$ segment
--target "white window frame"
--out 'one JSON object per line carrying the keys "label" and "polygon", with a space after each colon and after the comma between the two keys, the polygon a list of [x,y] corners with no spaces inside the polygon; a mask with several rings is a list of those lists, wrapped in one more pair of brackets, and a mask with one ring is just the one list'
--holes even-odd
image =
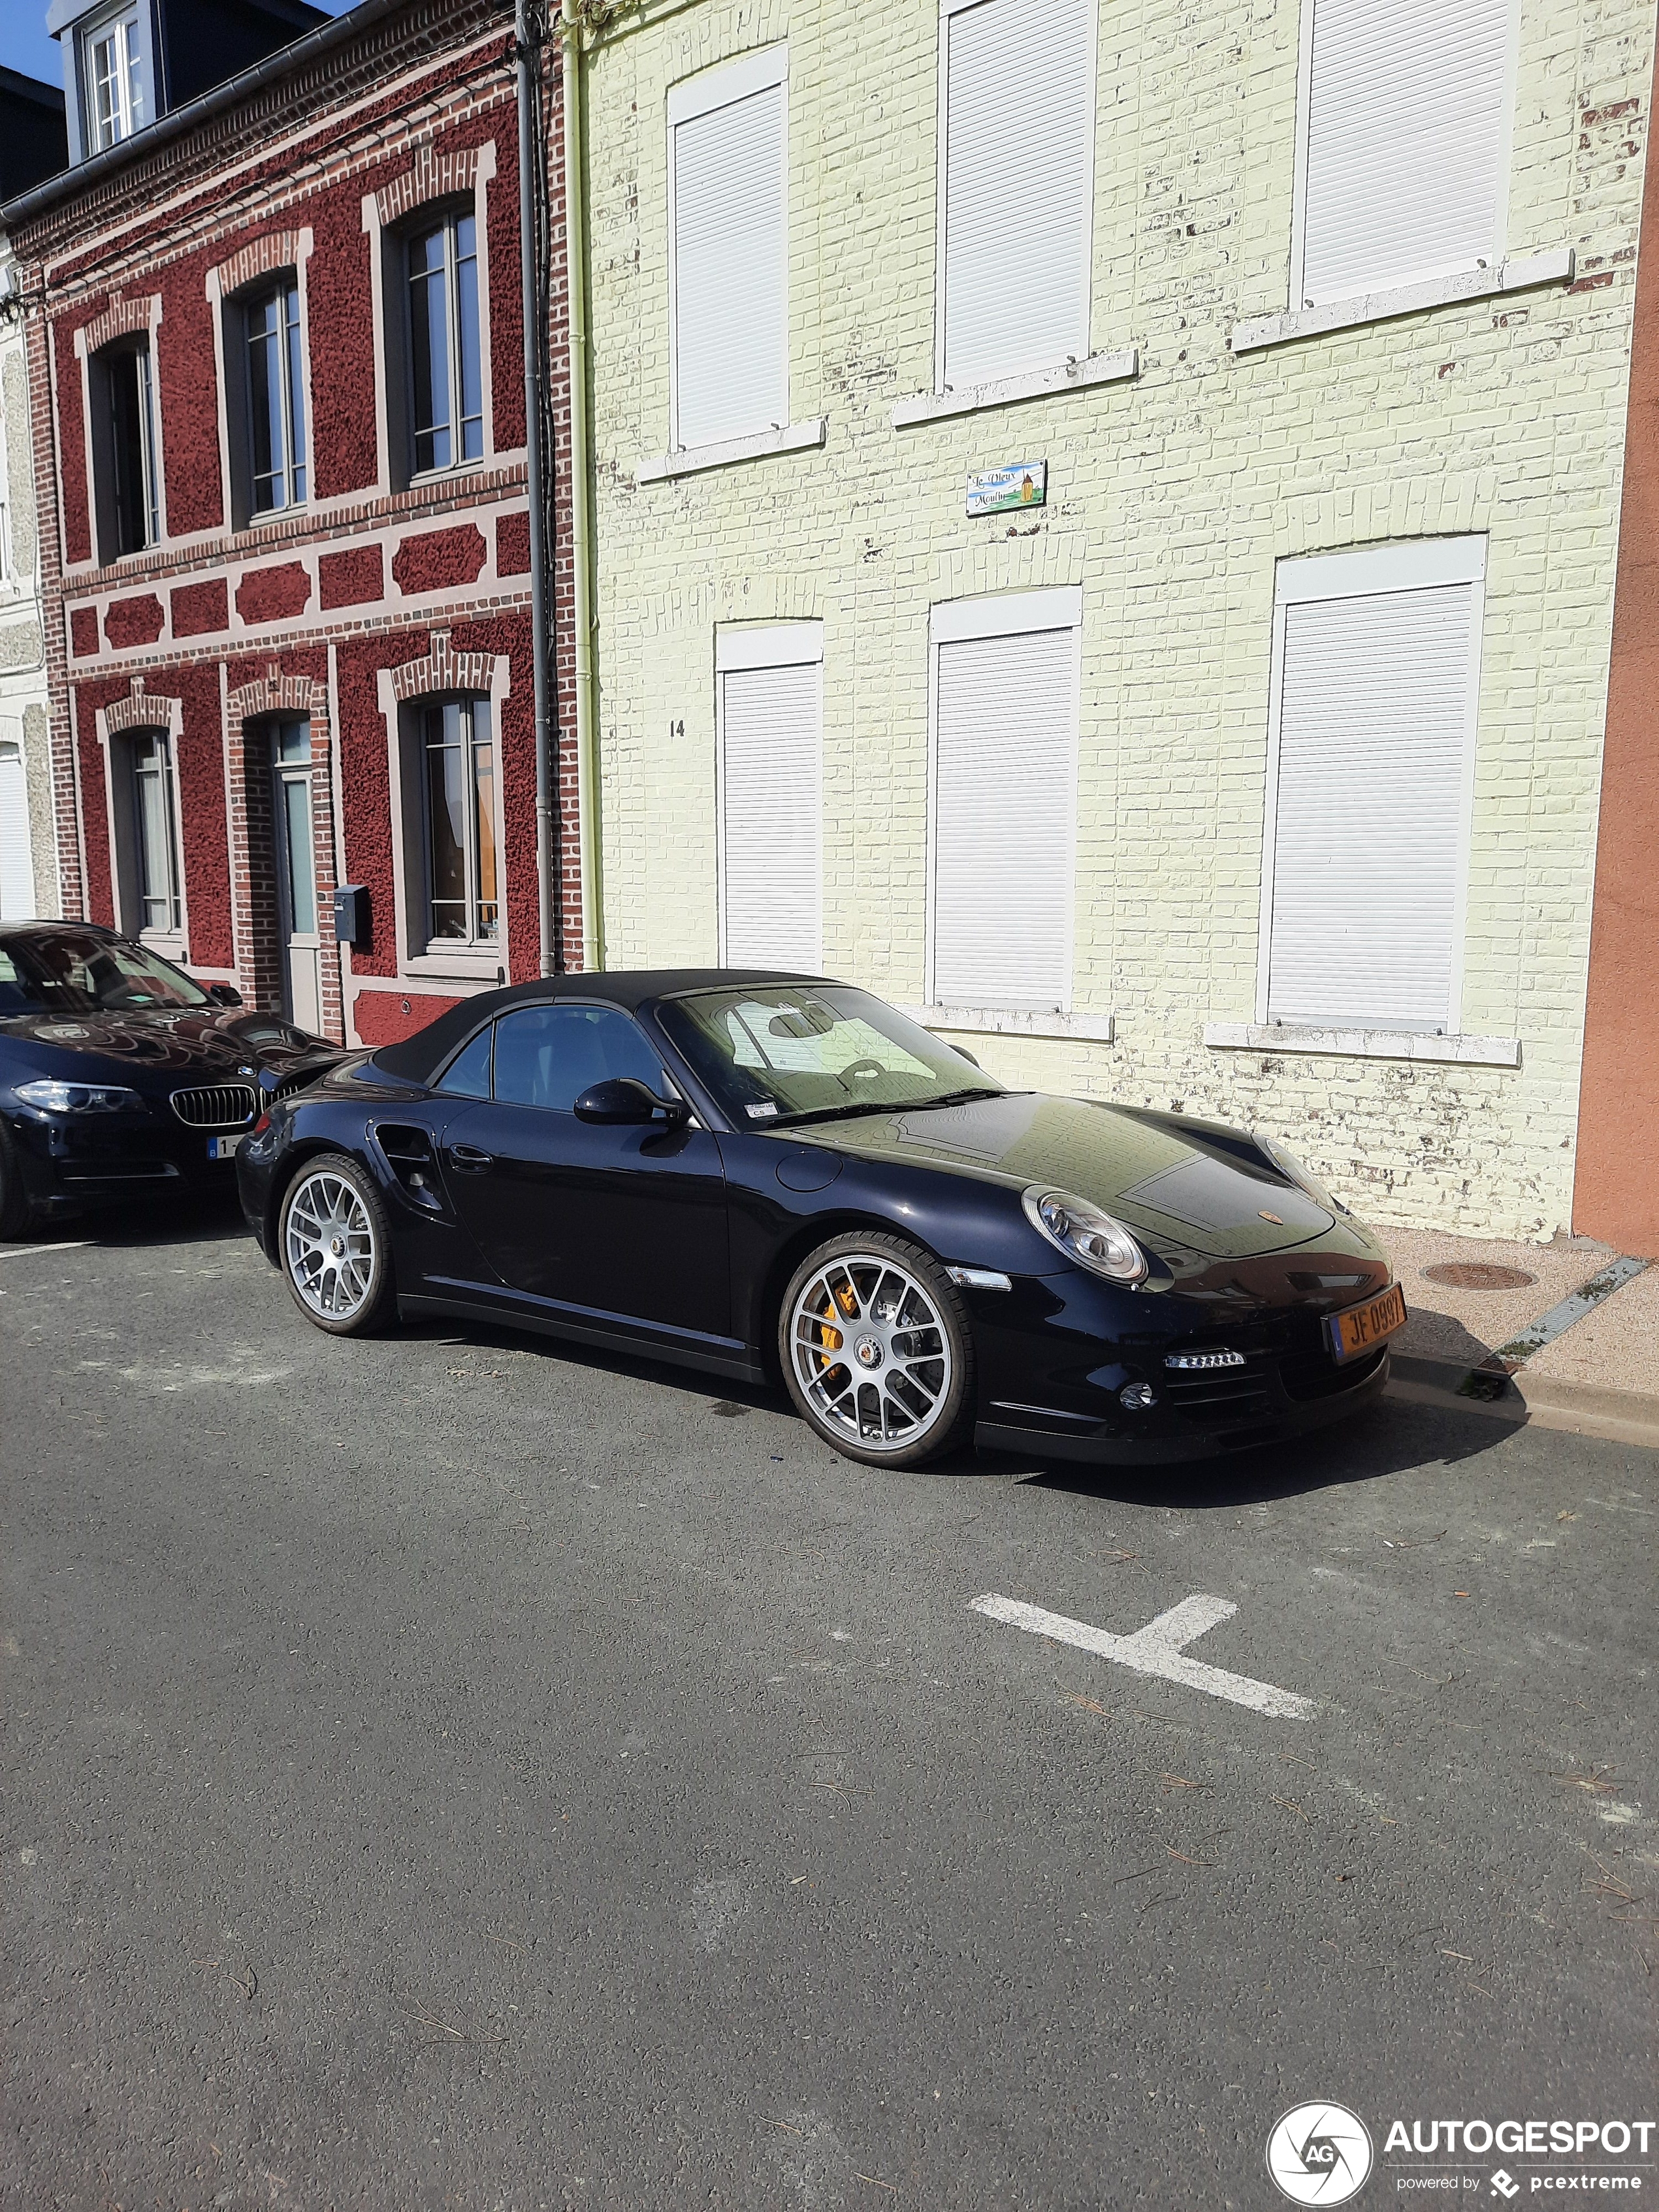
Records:
{"label": "white window frame", "polygon": [[[933,393],[943,398],[951,391],[945,382],[948,179],[949,54],[948,23],[953,16],[981,3],[981,0],[940,0],[936,64],[936,180]],[[1098,70],[1098,7],[1090,9],[1089,75],[1095,91],[1091,106],[1096,123],[1089,136],[1089,171],[1082,248],[1086,303],[1083,350],[1076,358],[1080,362],[1091,361],[1095,317],[1094,252],[1099,106]],[[1064,372],[1068,363],[1064,359],[1049,365],[1054,372]],[[1013,380],[1024,386],[1037,370]]]}
{"label": "white window frame", "polygon": [[1060,1012],[1068,1012],[1075,992],[1075,921],[1078,829],[1078,773],[1081,702],[1082,587],[1074,586],[1050,587],[938,603],[930,608],[928,651],[928,741],[924,997],[929,1007],[939,1003],[935,975],[936,959],[939,768],[939,648],[942,644],[1060,629],[1072,630],[1073,707],[1069,765],[1063,966],[1067,981]]}
{"label": "white window frame", "polygon": [[[419,802],[418,834],[419,871],[415,884],[418,928],[410,933],[422,957],[432,958],[489,959],[504,966],[507,929],[501,719],[494,695],[489,690],[461,690],[428,695],[410,702],[405,710],[406,738]],[[426,726],[428,715],[452,705],[464,705],[471,714],[471,732],[465,739],[467,842],[463,854],[467,933],[460,936],[435,936],[431,933],[433,893],[431,805],[428,760],[429,746]],[[477,832],[476,779],[477,716],[481,708],[488,721],[493,757],[490,818],[496,866],[496,927],[494,935],[477,934],[472,925],[480,903],[476,877]]]}
{"label": "white window frame", "polygon": [[727,965],[725,676],[734,672],[813,665],[820,669],[817,774],[814,795],[817,860],[817,950],[809,969],[821,969],[823,957],[823,726],[821,673],[824,658],[824,625],[821,618],[761,625],[718,626],[715,632],[717,928],[719,964]]}
{"label": "white window frame", "polygon": [[[1321,0],[1302,0],[1299,40],[1289,305],[1291,313],[1321,312],[1307,304],[1304,283],[1308,179],[1316,15]],[[1488,267],[1495,275],[1501,271],[1506,257],[1512,186],[1514,116],[1518,88],[1519,0],[1509,0],[1505,90],[1497,152],[1498,186],[1494,211],[1494,232],[1490,255],[1468,265],[1472,270]],[[1407,289],[1419,281],[1436,281],[1407,276],[1390,278],[1374,291],[1382,297]],[[1333,309],[1341,303],[1328,302],[1321,305]],[[1363,291],[1355,299],[1372,296]]]}
{"label": "white window frame", "polygon": [[[286,515],[310,503],[313,468],[309,355],[303,270],[292,266],[271,270],[236,294],[233,302],[242,396],[242,441],[246,458],[246,526]],[[284,494],[282,501],[260,508],[255,502],[252,344],[249,325],[252,313],[275,298],[278,304],[278,341],[279,408],[284,450],[279,471]],[[293,297],[299,349],[300,404],[304,412],[305,459],[295,463],[292,380],[289,371],[286,301]],[[292,489],[296,470],[304,470],[306,491],[295,497]]]}
{"label": "white window frame", "polygon": [[[782,101],[779,187],[784,222],[783,315],[781,326],[783,422],[774,428],[787,434],[791,425],[790,178],[789,173],[790,118],[787,41],[783,41],[715,65],[670,88],[667,96],[667,262],[669,299],[669,447],[671,455],[687,452],[679,428],[679,365],[677,184],[678,160],[677,131],[681,125],[765,90],[781,88]],[[756,436],[769,445],[774,433],[763,429]]]}
{"label": "white window frame", "polygon": [[[1483,534],[1407,542],[1349,551],[1282,557],[1276,566],[1258,936],[1255,1024],[1267,1025],[1270,978],[1286,612],[1291,605],[1455,585],[1472,586],[1471,632],[1474,641],[1468,680],[1468,737],[1461,784],[1456,872],[1454,887],[1445,1036],[1460,1035],[1474,802],[1479,744],[1479,703],[1483,659],[1487,538]],[[1401,1027],[1400,1036],[1434,1036],[1437,1026]],[[1351,1021],[1324,1025],[1333,1030],[1377,1027]]]}
{"label": "white window frame", "polygon": [[[144,18],[145,0],[124,0],[124,4],[106,10],[77,30],[78,72],[85,147],[88,157],[127,142],[134,134],[132,87],[137,77],[141,96],[150,88],[145,82],[147,55]],[[118,88],[117,116],[120,127],[108,139],[100,136],[94,76],[94,51],[107,37],[114,39],[120,66],[113,81]]]}
{"label": "white window frame", "polygon": [[[475,191],[416,210],[398,227],[396,263],[399,299],[404,434],[404,480],[410,485],[483,468],[493,456],[493,435],[489,419],[492,395],[485,360],[489,343],[486,269],[487,229],[480,192]],[[417,462],[415,417],[415,349],[410,250],[416,240],[440,231],[444,240],[441,284],[447,335],[450,460],[422,467]],[[464,458],[459,452],[464,426],[462,379],[462,333],[458,224],[469,218],[474,225],[473,264],[478,331],[479,453]]]}

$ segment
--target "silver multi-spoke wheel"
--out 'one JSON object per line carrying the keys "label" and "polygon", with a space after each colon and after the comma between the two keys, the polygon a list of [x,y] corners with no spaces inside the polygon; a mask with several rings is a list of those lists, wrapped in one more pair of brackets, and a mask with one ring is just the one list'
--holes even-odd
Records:
{"label": "silver multi-spoke wheel", "polygon": [[324,1168],[305,1176],[289,1195],[284,1224],[284,1248],[289,1276],[300,1301],[313,1313],[331,1324],[349,1322],[360,1315],[375,1282],[377,1256],[375,1228],[361,1194],[341,1173]]}
{"label": "silver multi-spoke wheel", "polygon": [[885,1252],[854,1248],[822,1259],[799,1285],[791,1304],[787,1327],[787,1352],[799,1397],[832,1440],[864,1455],[910,1455],[941,1426],[953,1402],[957,1367],[951,1335],[938,1296],[909,1267]]}

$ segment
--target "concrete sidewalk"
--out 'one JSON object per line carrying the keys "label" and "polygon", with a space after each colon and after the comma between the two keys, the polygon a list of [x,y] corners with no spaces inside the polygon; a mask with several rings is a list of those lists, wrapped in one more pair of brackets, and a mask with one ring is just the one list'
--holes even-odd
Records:
{"label": "concrete sidewalk", "polygon": [[[1622,1256],[1593,1240],[1560,1237],[1547,1244],[1480,1239],[1434,1231],[1382,1227],[1376,1231],[1393,1259],[1411,1314],[1407,1330],[1395,1340],[1393,1389],[1396,1395],[1486,1415],[1659,1448],[1659,1262],[1606,1293],[1538,1350],[1523,1344],[1502,1364],[1513,1369],[1504,1387],[1492,1356],[1534,1334],[1540,1319],[1606,1273]],[[1487,1370],[1472,1387],[1467,1379],[1485,1363]]]}

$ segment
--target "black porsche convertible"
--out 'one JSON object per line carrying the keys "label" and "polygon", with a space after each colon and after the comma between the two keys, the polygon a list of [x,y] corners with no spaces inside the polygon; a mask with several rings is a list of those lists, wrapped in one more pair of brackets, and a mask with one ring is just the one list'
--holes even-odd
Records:
{"label": "black porsche convertible", "polygon": [[1088,1460],[1154,1463],[1248,1447],[1311,1428],[1370,1402],[1382,1390],[1405,1304],[1383,1251],[1349,1211],[1269,1139],[1177,1115],[1007,1090],[958,1051],[861,989],[815,977],[718,970],[574,975],[481,994],[406,1041],[347,1060],[304,1091],[274,1099],[236,1157],[247,1219],[307,1319],[335,1334],[365,1333],[401,1313],[501,1322],[761,1383],[781,1376],[801,1413],[836,1449],[869,1463],[916,1465],[960,1443]]}
{"label": "black porsche convertible", "polygon": [[231,985],[203,986],[149,948],[94,923],[40,921],[0,924],[0,1237],[19,1237],[36,1224],[105,1201],[232,1189],[234,1150],[272,1095],[309,1081],[340,1057],[340,1048],[270,1016],[247,1010]]}

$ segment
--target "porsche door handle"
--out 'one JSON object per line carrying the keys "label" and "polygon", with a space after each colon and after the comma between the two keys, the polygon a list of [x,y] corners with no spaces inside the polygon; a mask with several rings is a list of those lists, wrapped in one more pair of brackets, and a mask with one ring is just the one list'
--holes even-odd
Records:
{"label": "porsche door handle", "polygon": [[460,1171],[471,1173],[483,1173],[492,1169],[495,1163],[494,1156],[478,1148],[465,1144],[458,1144],[448,1148],[449,1160]]}

